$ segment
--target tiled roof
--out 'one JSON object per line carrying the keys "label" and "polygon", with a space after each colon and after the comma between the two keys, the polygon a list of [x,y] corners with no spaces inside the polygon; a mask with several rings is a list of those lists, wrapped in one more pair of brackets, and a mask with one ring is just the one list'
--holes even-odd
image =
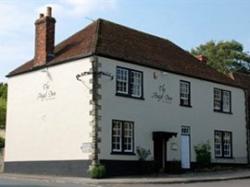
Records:
{"label": "tiled roof", "polygon": [[[222,74],[202,63],[188,52],[184,50],[168,40],[142,32],[104,20],[99,19],[88,26],[57,45],[55,47],[55,57],[44,66],[49,66],[62,63],[66,61],[70,62],[73,59],[94,55],[102,56],[122,60],[126,62],[147,66],[175,73],[211,81],[234,86],[242,87],[241,81],[238,79],[233,80],[229,77]],[[8,76],[12,76],[34,70],[42,67],[33,67],[33,60],[32,60],[12,71]]]}

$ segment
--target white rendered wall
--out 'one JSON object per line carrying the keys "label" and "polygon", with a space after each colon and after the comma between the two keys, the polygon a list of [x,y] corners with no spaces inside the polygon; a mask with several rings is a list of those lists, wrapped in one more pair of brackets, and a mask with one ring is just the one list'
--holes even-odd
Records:
{"label": "white rendered wall", "polygon": [[[172,138],[168,143],[167,160],[172,161],[176,161],[180,160],[180,143],[181,125],[191,126],[191,161],[195,161],[195,154],[193,146],[208,141],[210,142],[213,162],[240,163],[247,163],[246,127],[245,106],[245,98],[244,91],[241,89],[211,82],[179,75],[145,67],[100,57],[101,69],[104,72],[111,73],[114,77],[113,81],[104,76],[101,77],[100,82],[102,86],[99,92],[103,98],[99,102],[102,107],[100,112],[101,118],[100,125],[102,129],[100,133],[101,138],[99,159],[134,160],[138,160],[137,156],[119,155],[111,155],[111,127],[112,119],[134,121],[135,141],[135,147],[138,146],[151,150],[151,159],[153,159],[153,148],[152,131],[163,131],[178,132],[177,138]],[[116,66],[120,66],[142,71],[144,78],[144,100],[116,96],[116,82],[115,78],[116,70]],[[233,144],[233,159],[214,159],[214,130],[223,130],[232,132]],[[232,114],[217,113],[213,111],[213,91],[215,87],[231,91],[232,97]],[[179,80],[185,80],[191,82],[191,108],[179,106]],[[167,95],[173,98],[170,103],[159,102],[152,97],[153,93],[158,91],[159,85],[165,84]],[[154,73],[156,78],[154,80]]]}
{"label": "white rendered wall", "polygon": [[91,119],[89,112],[91,109],[89,102],[91,98],[89,91],[91,87],[89,80],[91,76],[82,77],[82,82],[76,80],[76,75],[83,72],[90,70],[91,66],[89,58],[59,65],[13,77],[8,80],[8,102],[7,121],[6,138],[5,161],[34,161],[57,160],[78,160],[89,159],[90,154],[86,147],[91,141],[90,135],[91,129],[89,123]]}

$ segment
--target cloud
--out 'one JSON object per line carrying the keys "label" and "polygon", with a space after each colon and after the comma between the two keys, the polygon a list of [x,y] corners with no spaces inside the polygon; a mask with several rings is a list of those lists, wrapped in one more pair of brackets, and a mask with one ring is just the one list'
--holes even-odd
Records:
{"label": "cloud", "polygon": [[59,20],[63,20],[56,26],[67,29],[66,22],[69,23],[75,20],[79,20],[87,16],[92,13],[96,13],[106,11],[115,10],[117,6],[118,0],[49,0],[38,1],[30,0],[23,1],[22,3],[18,0],[4,1],[0,0],[0,81],[7,80],[3,77],[9,72],[23,63],[27,60],[33,57],[34,53],[34,22],[38,17],[39,13],[45,13],[46,7],[51,5],[53,9],[52,14]]}
{"label": "cloud", "polygon": [[115,10],[117,6],[117,1],[119,0],[60,0],[56,3],[48,4],[46,4],[42,6],[37,9],[37,13],[45,13],[46,7],[48,6],[52,6],[55,17],[80,18],[86,16],[92,12],[97,11]]}
{"label": "cloud", "polygon": [[68,7],[67,9],[70,16],[80,17],[85,16],[92,11],[114,9],[116,5],[116,0],[63,0],[60,2],[64,2],[66,4],[64,5]]}

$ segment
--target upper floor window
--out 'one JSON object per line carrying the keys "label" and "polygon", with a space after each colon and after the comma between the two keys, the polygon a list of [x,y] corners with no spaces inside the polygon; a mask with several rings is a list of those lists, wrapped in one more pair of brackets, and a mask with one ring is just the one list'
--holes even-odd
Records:
{"label": "upper floor window", "polygon": [[190,86],[190,82],[184,81],[181,80],[180,83],[180,105],[183,106],[191,106],[191,95]]}
{"label": "upper floor window", "polygon": [[214,88],[214,111],[224,112],[227,113],[231,113],[231,92],[229,91],[216,88]]}
{"label": "upper floor window", "polygon": [[116,85],[117,93],[128,94],[128,87],[129,73],[127,69],[121,68],[117,68],[116,75]]}
{"label": "upper floor window", "polygon": [[143,96],[143,76],[142,72],[126,68],[121,67],[117,67],[116,72],[116,94],[119,95],[132,97],[137,98],[142,98]]}

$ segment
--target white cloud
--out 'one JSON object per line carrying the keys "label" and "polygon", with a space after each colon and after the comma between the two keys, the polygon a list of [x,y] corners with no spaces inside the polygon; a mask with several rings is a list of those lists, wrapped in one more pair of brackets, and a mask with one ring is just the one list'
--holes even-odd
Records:
{"label": "white cloud", "polygon": [[[99,12],[114,10],[116,9],[118,0],[54,0],[40,1],[28,0],[21,2],[19,0],[5,1],[0,0],[0,82],[5,80],[4,75],[15,68],[23,63],[30,58],[32,58],[34,53],[34,22],[38,17],[39,13],[45,13],[47,6],[52,6],[53,10],[52,12],[53,16],[57,18],[57,20],[62,20],[60,26],[65,29],[65,21],[69,22],[73,20],[80,19],[87,17],[89,14]],[[48,2],[54,2],[50,4]]]}
{"label": "white cloud", "polygon": [[67,9],[69,13],[69,15],[79,17],[85,16],[92,11],[98,11],[103,10],[114,9],[116,5],[116,0],[61,0],[61,2],[64,2],[65,6],[69,7]]}
{"label": "white cloud", "polygon": [[117,6],[117,0],[60,0],[56,3],[48,4],[43,5],[42,7],[38,8],[38,13],[45,13],[46,7],[50,5],[53,9],[53,10],[55,17],[66,17],[81,18],[88,15],[88,14],[92,12],[97,11],[114,10]]}

